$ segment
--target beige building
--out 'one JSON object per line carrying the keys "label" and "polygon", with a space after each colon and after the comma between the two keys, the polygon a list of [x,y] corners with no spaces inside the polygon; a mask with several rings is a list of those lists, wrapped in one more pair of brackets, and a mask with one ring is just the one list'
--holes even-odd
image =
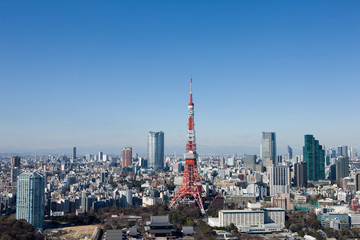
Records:
{"label": "beige building", "polygon": [[265,224],[274,223],[278,225],[282,228],[286,227],[285,226],[285,209],[277,208],[264,208],[266,209],[254,210],[223,210],[219,211],[219,224],[222,228],[228,226],[232,223],[239,229],[245,226],[261,226]]}

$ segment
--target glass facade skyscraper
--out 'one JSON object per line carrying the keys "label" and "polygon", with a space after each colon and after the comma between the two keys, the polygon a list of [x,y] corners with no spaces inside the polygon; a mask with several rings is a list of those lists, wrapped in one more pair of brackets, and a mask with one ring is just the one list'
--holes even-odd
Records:
{"label": "glass facade skyscraper", "polygon": [[262,147],[261,156],[264,166],[268,167],[273,164],[276,165],[276,136],[275,132],[263,132],[262,143]]}
{"label": "glass facade skyscraper", "polygon": [[44,225],[44,194],[45,184],[44,175],[39,172],[24,172],[18,176],[17,185],[16,213],[16,219],[24,219],[33,225],[35,229],[42,230]]}
{"label": "glass facade skyscraper", "polygon": [[155,170],[163,169],[164,167],[164,134],[161,130],[160,132],[149,132],[148,135],[148,140],[147,144],[148,152],[148,166],[149,168],[153,168]]}
{"label": "glass facade skyscraper", "polygon": [[305,145],[303,148],[303,161],[307,163],[307,176],[309,181],[316,181],[320,180],[325,179],[325,152],[323,149],[322,145],[319,145],[319,141],[314,139],[313,135],[305,135]]}

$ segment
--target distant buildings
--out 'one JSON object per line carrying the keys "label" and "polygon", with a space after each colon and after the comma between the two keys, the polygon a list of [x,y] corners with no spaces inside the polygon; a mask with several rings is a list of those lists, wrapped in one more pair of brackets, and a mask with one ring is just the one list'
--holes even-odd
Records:
{"label": "distant buildings", "polygon": [[148,166],[149,168],[153,168],[155,170],[163,169],[164,167],[164,134],[161,130],[160,132],[149,132],[148,135],[148,140],[147,144],[148,152]]}
{"label": "distant buildings", "polygon": [[96,160],[101,161],[103,160],[103,152],[98,152],[98,159]]}
{"label": "distant buildings", "polygon": [[39,229],[42,230],[44,225],[44,198],[45,180],[43,174],[36,172],[24,172],[18,176],[17,187],[16,212],[16,219],[24,219],[33,225],[35,229]]}
{"label": "distant buildings", "polygon": [[14,167],[20,168],[20,164],[21,158],[18,156],[13,156],[15,157],[11,157],[11,168],[16,168]]}
{"label": "distant buildings", "polygon": [[75,161],[77,157],[76,156],[76,147],[73,147],[72,154],[72,161]]}
{"label": "distant buildings", "polygon": [[291,185],[290,179],[290,175],[289,166],[276,166],[272,165],[271,167],[270,165],[270,195],[273,196],[277,196],[279,192],[280,193],[290,193],[290,183]]}
{"label": "distant buildings", "polygon": [[323,146],[319,145],[319,141],[314,139],[313,135],[305,135],[305,145],[303,148],[303,159],[307,164],[307,176],[309,181],[316,181],[320,180],[325,179],[325,152],[322,147]]}
{"label": "distant buildings", "polygon": [[122,168],[129,168],[131,166],[132,162],[132,148],[130,147],[126,147],[122,149]]}
{"label": "distant buildings", "polygon": [[265,167],[269,167],[272,164],[276,164],[276,136],[275,132],[263,132],[262,142],[261,153],[261,158]]}
{"label": "distant buildings", "polygon": [[293,157],[293,150],[292,149],[288,144],[287,149],[287,155],[288,159],[292,159]]}

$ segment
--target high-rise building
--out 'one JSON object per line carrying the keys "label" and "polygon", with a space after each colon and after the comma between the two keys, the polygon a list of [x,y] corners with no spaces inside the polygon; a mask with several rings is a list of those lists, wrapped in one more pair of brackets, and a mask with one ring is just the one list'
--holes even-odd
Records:
{"label": "high-rise building", "polygon": [[288,159],[292,159],[293,157],[293,150],[292,149],[288,144],[287,149],[287,155]]}
{"label": "high-rise building", "polygon": [[347,157],[339,157],[336,162],[336,180],[339,185],[340,183],[340,179],[345,177],[349,176],[349,158]]}
{"label": "high-rise building", "polygon": [[98,159],[96,160],[101,161],[103,160],[103,152],[98,152]]}
{"label": "high-rise building", "polygon": [[270,168],[270,195],[273,196],[277,196],[278,193],[290,193],[290,175],[289,166],[277,166],[271,165]]}
{"label": "high-rise building", "polygon": [[305,162],[301,162],[299,163],[295,163],[294,166],[294,186],[297,187],[306,187],[307,183],[307,163]]}
{"label": "high-rise building", "polygon": [[263,161],[264,166],[268,167],[273,164],[275,165],[276,163],[276,136],[275,132],[263,132],[262,145],[262,149],[261,154],[262,154],[261,158]]}
{"label": "high-rise building", "polygon": [[12,157],[11,158],[11,168],[15,168],[16,167],[20,168],[20,164],[21,158],[18,156],[14,156]]}
{"label": "high-rise building", "polygon": [[330,165],[329,179],[332,180],[334,180],[335,182],[336,178],[336,164],[334,164]]}
{"label": "high-rise building", "polygon": [[307,164],[307,176],[309,181],[316,181],[325,179],[325,152],[323,149],[321,145],[319,145],[319,141],[314,139],[313,135],[305,135],[305,145],[303,148],[303,159]]}
{"label": "high-rise building", "polygon": [[360,189],[360,175],[358,172],[355,176],[355,186],[356,184],[355,189],[356,187],[355,191],[359,191]]}
{"label": "high-rise building", "polygon": [[20,174],[21,173],[20,168],[16,167],[15,168],[11,168],[11,173],[10,171],[11,177],[11,184],[13,187],[17,186],[17,178]]}
{"label": "high-rise building", "polygon": [[76,156],[76,147],[73,147],[72,154],[72,161],[75,161],[77,157]]}
{"label": "high-rise building", "polygon": [[148,167],[148,163],[147,159],[145,159],[141,157],[139,157],[139,164],[141,168],[147,168]]}
{"label": "high-rise building", "polygon": [[131,166],[132,162],[132,148],[130,147],[126,147],[122,149],[122,168],[127,168]]}
{"label": "high-rise building", "polygon": [[11,158],[11,173],[10,171],[11,177],[11,184],[13,187],[17,186],[17,178],[20,174],[20,164],[21,158],[19,156],[15,156]]}
{"label": "high-rise building", "polygon": [[17,187],[16,212],[16,219],[24,219],[33,225],[35,229],[42,230],[44,225],[44,198],[45,180],[43,174],[35,171],[36,172],[24,172],[18,176]]}
{"label": "high-rise building", "polygon": [[149,168],[153,168],[155,170],[163,169],[164,167],[164,134],[161,130],[160,132],[149,132],[148,135],[147,150],[148,148],[148,166]]}
{"label": "high-rise building", "polygon": [[256,170],[256,160],[257,156],[255,155],[245,155],[244,160],[244,166],[245,168],[249,168],[253,170]]}
{"label": "high-rise building", "polygon": [[346,145],[342,146],[338,146],[337,156],[339,157],[340,156],[348,156],[348,146],[344,146]]}
{"label": "high-rise building", "polygon": [[357,152],[356,148],[352,147],[350,147],[349,150],[349,156],[351,160],[355,159],[357,156]]}
{"label": "high-rise building", "polygon": [[342,146],[342,156],[347,157],[348,157],[348,146]]}
{"label": "high-rise building", "polygon": [[104,171],[102,172],[101,173],[101,180],[100,178],[101,182],[101,183],[105,183],[106,182],[109,180],[109,175],[108,171]]}

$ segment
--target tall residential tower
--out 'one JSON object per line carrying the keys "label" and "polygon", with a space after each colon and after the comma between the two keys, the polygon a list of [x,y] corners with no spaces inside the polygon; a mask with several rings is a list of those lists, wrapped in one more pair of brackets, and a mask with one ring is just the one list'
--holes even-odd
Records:
{"label": "tall residential tower", "polygon": [[16,210],[16,219],[24,219],[33,225],[35,229],[42,230],[44,225],[44,196],[45,182],[43,173],[36,172],[24,172],[18,176],[17,187]]}
{"label": "tall residential tower", "polygon": [[130,147],[126,147],[122,149],[122,168],[127,168],[131,166],[132,162],[132,148]]}

